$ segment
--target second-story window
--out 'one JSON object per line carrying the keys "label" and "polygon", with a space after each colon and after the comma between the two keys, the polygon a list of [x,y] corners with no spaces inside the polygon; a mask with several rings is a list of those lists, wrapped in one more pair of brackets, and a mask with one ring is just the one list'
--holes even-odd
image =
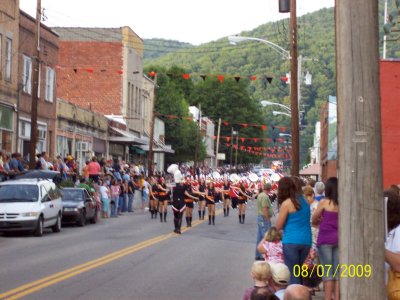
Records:
{"label": "second-story window", "polygon": [[11,72],[12,68],[11,64],[12,54],[12,42],[11,38],[7,38],[6,41],[6,59],[5,78],[7,81],[11,81]]}
{"label": "second-story window", "polygon": [[50,68],[51,67],[46,67],[46,85],[45,100],[48,101],[53,102],[54,94],[54,80],[55,74],[54,69]]}
{"label": "second-story window", "polygon": [[24,55],[23,58],[23,72],[22,77],[23,91],[26,93],[31,94],[32,90],[32,59],[29,57]]}

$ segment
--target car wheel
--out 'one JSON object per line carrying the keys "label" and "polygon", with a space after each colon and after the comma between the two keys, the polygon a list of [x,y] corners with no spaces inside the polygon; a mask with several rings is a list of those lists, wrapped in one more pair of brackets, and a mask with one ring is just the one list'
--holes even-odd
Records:
{"label": "car wheel", "polygon": [[78,226],[82,227],[86,225],[86,214],[85,210],[83,210],[80,215],[79,219],[77,223]]}
{"label": "car wheel", "polygon": [[55,232],[60,232],[61,230],[61,221],[60,212],[57,216],[57,220],[55,225],[52,226],[52,231]]}
{"label": "car wheel", "polygon": [[43,218],[44,217],[40,216],[36,225],[36,227],[34,231],[34,235],[38,237],[41,237],[43,234],[43,229],[44,227],[43,222]]}
{"label": "car wheel", "polygon": [[98,214],[97,209],[96,207],[94,214],[95,215],[91,218],[90,223],[92,224],[96,224],[97,222],[97,216]]}

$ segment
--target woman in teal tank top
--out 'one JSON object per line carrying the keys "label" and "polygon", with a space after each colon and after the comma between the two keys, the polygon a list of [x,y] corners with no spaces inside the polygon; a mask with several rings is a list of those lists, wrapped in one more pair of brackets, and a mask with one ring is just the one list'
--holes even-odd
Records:
{"label": "woman in teal tank top", "polygon": [[283,177],[278,184],[278,202],[280,206],[278,218],[275,226],[280,230],[283,230],[283,240],[282,238],[283,248],[284,260],[291,273],[290,284],[301,284],[301,278],[298,276],[294,276],[294,268],[300,268],[307,257],[311,246],[311,236],[310,213],[310,209],[308,204],[302,194],[297,193],[298,190],[292,178],[288,177]]}

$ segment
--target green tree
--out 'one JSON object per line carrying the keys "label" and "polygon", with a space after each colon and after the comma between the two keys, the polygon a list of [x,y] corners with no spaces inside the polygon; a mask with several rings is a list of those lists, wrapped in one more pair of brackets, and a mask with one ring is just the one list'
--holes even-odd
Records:
{"label": "green tree", "polygon": [[[166,163],[179,163],[193,160],[196,146],[196,139],[192,139],[197,133],[197,126],[194,122],[189,120],[189,104],[185,97],[190,91],[192,87],[190,82],[182,81],[185,80],[174,75],[183,73],[178,73],[176,68],[167,69],[157,66],[148,66],[147,72],[151,70],[157,72],[157,98],[155,110],[160,116],[175,116],[178,118],[163,118],[165,125],[165,140],[167,144],[171,144],[176,153],[166,155]],[[198,154],[199,160],[204,160],[206,153],[204,143],[200,140]]]}
{"label": "green tree", "polygon": [[[265,134],[261,126],[252,126],[255,125],[264,125],[261,107],[259,103],[251,98],[249,94],[249,80],[243,79],[238,82],[233,78],[224,78],[223,83],[214,77],[208,77],[203,81],[199,81],[194,87],[190,99],[190,104],[198,106],[201,105],[202,112],[217,124],[219,117],[224,122],[221,127],[220,135],[227,137],[232,136],[232,131],[237,131],[240,138],[263,138]],[[258,162],[260,158],[254,155],[250,155],[246,152],[238,151],[238,163]],[[225,163],[230,163],[230,155],[232,140],[226,141],[221,140],[219,153],[225,152],[227,158]],[[248,146],[257,146],[253,144],[240,142],[239,145]],[[247,124],[247,127],[239,124]],[[262,146],[258,142],[258,146]]]}

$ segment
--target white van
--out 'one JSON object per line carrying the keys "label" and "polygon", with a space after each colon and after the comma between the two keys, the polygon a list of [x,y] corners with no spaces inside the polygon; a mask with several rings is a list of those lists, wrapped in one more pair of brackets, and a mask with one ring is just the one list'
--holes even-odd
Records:
{"label": "white van", "polygon": [[61,193],[55,184],[51,181],[43,179],[19,179],[0,183],[0,232],[21,231],[32,231],[35,236],[42,236],[44,228],[51,227],[54,233],[61,231],[61,221],[63,208],[62,205]]}

